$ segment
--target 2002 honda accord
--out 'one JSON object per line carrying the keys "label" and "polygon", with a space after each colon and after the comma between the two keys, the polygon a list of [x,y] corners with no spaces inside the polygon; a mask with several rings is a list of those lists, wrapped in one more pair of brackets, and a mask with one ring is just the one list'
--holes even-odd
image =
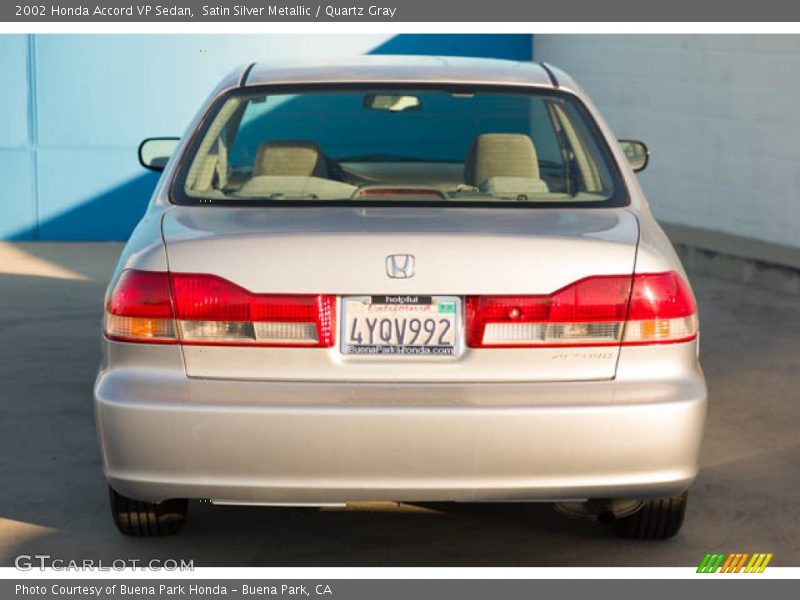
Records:
{"label": "2002 honda accord", "polygon": [[105,302],[104,361],[95,386],[96,414],[115,523],[125,534],[152,535],[176,532],[184,522],[188,498],[240,505],[327,505],[357,501],[556,502],[565,513],[615,522],[626,536],[669,538],[682,526],[689,486],[696,477],[706,409],[706,388],[699,362],[696,303],[676,253],[651,214],[634,172],[646,166],[648,152],[640,142],[618,142],[581,88],[565,73],[547,65],[486,60],[384,57],[323,66],[249,65],[222,81],[182,140],[148,139],[139,148],[143,165],[164,171],[147,211],[135,230],[112,277]]}

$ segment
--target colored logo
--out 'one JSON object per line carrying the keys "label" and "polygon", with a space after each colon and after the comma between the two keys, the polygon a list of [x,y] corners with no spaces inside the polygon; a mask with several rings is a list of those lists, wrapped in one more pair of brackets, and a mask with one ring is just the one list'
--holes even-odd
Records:
{"label": "colored logo", "polygon": [[697,569],[696,573],[763,573],[773,557],[773,553],[756,553],[752,554],[744,553],[707,553],[701,562]]}

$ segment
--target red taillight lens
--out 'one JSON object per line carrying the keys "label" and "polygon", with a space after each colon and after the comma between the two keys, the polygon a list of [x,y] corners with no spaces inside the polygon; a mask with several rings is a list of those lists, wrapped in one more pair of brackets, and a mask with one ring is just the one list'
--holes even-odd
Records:
{"label": "red taillight lens", "polygon": [[637,274],[634,279],[623,344],[643,344],[688,341],[695,338],[697,334],[697,322],[696,305],[693,295],[684,281],[676,272],[653,274]]}
{"label": "red taillight lens", "polygon": [[333,345],[335,297],[325,295],[285,295],[255,294],[219,277],[199,274],[172,274],[171,278],[181,342],[188,344],[233,344],[303,346],[329,347]]}
{"label": "red taillight lens", "polygon": [[548,295],[524,296],[475,296],[467,298],[467,344],[472,347],[596,346],[685,341],[696,336],[695,304],[689,289],[677,273],[590,277],[576,282]]}
{"label": "red taillight lens", "polygon": [[[106,334],[110,339],[126,341],[173,343],[178,342],[190,345],[213,345],[300,346],[329,347],[333,345],[335,297],[322,295],[279,295],[255,294],[224,279],[212,275],[126,271],[121,277],[113,293],[107,309]],[[141,329],[124,328],[128,320],[143,317],[159,317],[161,323],[160,336],[138,335]],[[156,315],[141,315],[141,307],[161,307]],[[129,298],[145,298],[137,303],[129,301]]]}
{"label": "red taillight lens", "polygon": [[121,275],[107,303],[105,319],[105,332],[109,339],[121,341],[133,341],[153,343],[176,343],[170,292],[169,278],[167,273],[126,270]]}
{"label": "red taillight lens", "polygon": [[548,295],[525,296],[480,296],[467,298],[468,345],[475,347],[502,347],[618,344],[630,292],[630,276],[599,276],[581,280]]}
{"label": "red taillight lens", "polygon": [[636,274],[632,291],[628,319],[634,320],[687,317],[696,313],[696,305],[694,299],[688,287],[680,276],[674,272],[654,274]]}

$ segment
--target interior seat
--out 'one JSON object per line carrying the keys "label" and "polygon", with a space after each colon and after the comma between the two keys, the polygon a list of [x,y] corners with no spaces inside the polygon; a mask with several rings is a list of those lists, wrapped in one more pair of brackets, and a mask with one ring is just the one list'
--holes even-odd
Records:
{"label": "interior seat", "polygon": [[262,143],[258,150],[253,167],[252,177],[269,176],[288,176],[328,178],[326,159],[315,142],[307,140],[277,140]]}
{"label": "interior seat", "polygon": [[540,177],[537,152],[532,140],[528,135],[516,133],[488,133],[477,136],[470,145],[464,164],[464,180],[466,184],[483,190],[510,187],[516,189],[521,186],[527,189],[521,191],[546,193],[548,189],[546,184]]}

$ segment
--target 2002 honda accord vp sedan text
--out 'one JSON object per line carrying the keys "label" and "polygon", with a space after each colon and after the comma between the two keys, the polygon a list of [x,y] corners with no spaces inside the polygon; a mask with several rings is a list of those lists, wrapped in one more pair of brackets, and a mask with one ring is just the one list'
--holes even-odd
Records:
{"label": "2002 honda accord vp sedan text", "polygon": [[696,475],[706,409],[706,389],[698,358],[698,313],[685,273],[668,240],[651,214],[634,173],[647,165],[647,149],[639,142],[618,142],[583,91],[566,73],[548,65],[487,60],[383,57],[325,66],[249,65],[223,80],[182,139],[147,139],[139,149],[143,165],[164,171],[148,209],[127,244],[109,286],[105,304],[104,361],[95,386],[96,414],[115,523],[125,534],[156,535],[178,531],[185,518],[188,498],[238,505],[328,505],[357,501],[556,502],[565,513],[615,522],[628,537],[665,538],[676,534],[683,520],[688,489]]}

